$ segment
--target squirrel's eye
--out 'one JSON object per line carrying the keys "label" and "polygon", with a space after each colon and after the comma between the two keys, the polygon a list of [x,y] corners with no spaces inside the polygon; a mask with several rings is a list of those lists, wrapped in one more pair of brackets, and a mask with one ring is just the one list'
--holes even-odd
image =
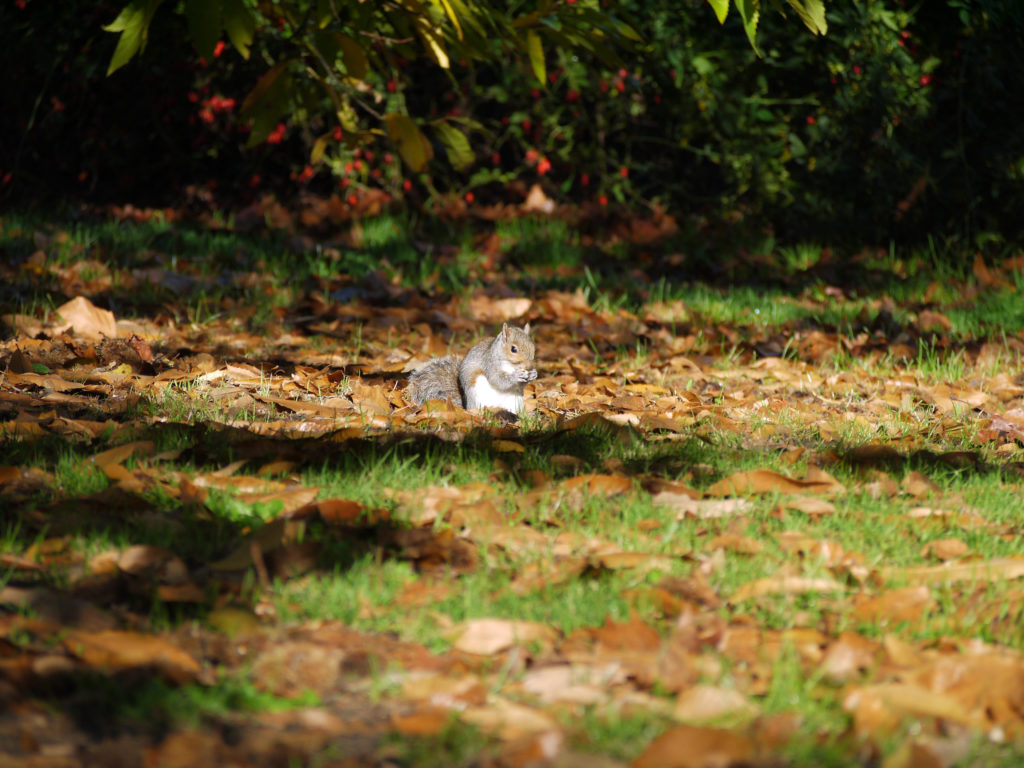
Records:
{"label": "squirrel's eye", "polygon": [[510,349],[511,353],[516,354],[518,353],[518,349],[516,345],[514,345],[514,344],[510,346]]}

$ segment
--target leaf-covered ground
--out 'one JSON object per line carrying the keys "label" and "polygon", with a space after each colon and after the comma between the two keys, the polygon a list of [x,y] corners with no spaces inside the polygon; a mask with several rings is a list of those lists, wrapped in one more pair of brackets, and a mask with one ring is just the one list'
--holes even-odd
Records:
{"label": "leaf-covered ground", "polygon": [[[658,216],[599,229],[516,218],[413,236],[398,218],[369,219],[336,237],[291,237],[128,220],[62,224],[9,216],[0,223],[0,294],[7,334],[0,346],[0,701],[0,755],[25,765],[544,765],[575,766],[881,765],[891,768],[1020,764],[1024,756],[1024,539],[1024,391],[1020,259],[889,251],[838,258],[822,247],[712,246]],[[414,407],[404,396],[406,372],[435,355],[464,350],[507,320],[536,328],[539,378],[527,388],[528,414],[516,424],[438,404]]]}

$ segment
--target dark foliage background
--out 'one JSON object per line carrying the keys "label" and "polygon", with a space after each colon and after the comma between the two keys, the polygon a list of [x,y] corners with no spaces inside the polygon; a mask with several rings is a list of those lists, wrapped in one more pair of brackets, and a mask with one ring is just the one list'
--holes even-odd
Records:
{"label": "dark foliage background", "polygon": [[1018,120],[1024,100],[1024,8],[1014,0],[949,0],[916,9],[880,0],[829,3],[829,35],[821,39],[774,13],[763,16],[757,57],[735,17],[720,27],[703,0],[620,3],[615,10],[638,30],[644,42],[602,60],[568,48],[547,49],[549,82],[541,89],[525,56],[511,55],[496,39],[493,59],[460,60],[446,73],[428,61],[375,51],[395,67],[371,69],[365,80],[381,105],[397,99],[421,123],[448,116],[465,124],[475,162],[457,171],[438,142],[429,171],[416,175],[403,166],[385,137],[368,144],[365,135],[331,141],[318,164],[310,163],[310,146],[335,128],[329,102],[304,82],[295,87],[289,112],[269,141],[245,150],[249,127],[238,107],[271,61],[278,61],[297,34],[262,16],[252,57],[245,62],[229,47],[211,61],[202,61],[188,42],[184,16],[171,11],[156,13],[145,52],[108,78],[105,74],[117,37],[100,29],[120,11],[116,3],[26,1],[2,4],[0,25],[10,32],[0,54],[4,75],[0,133],[0,192],[6,205],[29,206],[59,199],[175,205],[193,197],[229,206],[270,190],[284,199],[303,184],[320,193],[359,194],[375,186],[417,205],[441,194],[470,192],[479,203],[500,199],[514,181],[542,181],[557,200],[591,200],[637,206],[656,199],[674,212],[711,214],[773,227],[781,239],[920,240],[929,236],[1020,238],[1024,139]]}

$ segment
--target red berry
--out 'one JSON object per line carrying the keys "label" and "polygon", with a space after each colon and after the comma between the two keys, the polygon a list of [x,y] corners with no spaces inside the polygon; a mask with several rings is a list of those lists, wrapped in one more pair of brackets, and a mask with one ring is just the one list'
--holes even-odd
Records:
{"label": "red berry", "polygon": [[537,164],[537,170],[540,175],[543,175],[550,171],[552,166],[551,162],[545,157],[541,157]]}
{"label": "red berry", "polygon": [[608,199],[606,195],[601,195],[598,200],[599,204],[602,206],[607,206],[608,202]]}
{"label": "red berry", "polygon": [[590,180],[589,174],[583,173],[580,177],[581,186],[585,187],[589,186]]}
{"label": "red berry", "polygon": [[629,171],[628,167],[624,166],[622,167],[621,167],[619,171],[619,175],[623,178],[628,178],[629,172]]}
{"label": "red berry", "polygon": [[931,75],[922,75],[920,79],[920,84],[923,86],[928,86],[931,81]]}
{"label": "red berry", "polygon": [[475,199],[475,194],[471,191],[465,194],[465,200],[467,204],[472,204]]}
{"label": "red berry", "polygon": [[221,56],[224,50],[225,46],[225,42],[221,40],[216,43],[213,53],[215,58]]}
{"label": "red berry", "polygon": [[358,201],[358,197],[353,193],[348,196],[347,201],[350,206],[355,206]]}
{"label": "red berry", "polygon": [[335,141],[341,141],[343,135],[342,130],[340,126],[335,126],[333,130],[332,136]]}
{"label": "red berry", "polygon": [[809,115],[806,119],[807,124],[812,125],[816,124],[816,119],[814,115]]}
{"label": "red berry", "polygon": [[405,192],[411,191],[412,187],[412,181],[406,178],[403,182],[402,187]]}

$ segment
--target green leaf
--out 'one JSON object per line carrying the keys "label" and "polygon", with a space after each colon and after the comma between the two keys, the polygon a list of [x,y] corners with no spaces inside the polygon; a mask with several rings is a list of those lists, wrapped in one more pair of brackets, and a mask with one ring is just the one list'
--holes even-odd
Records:
{"label": "green leaf", "polygon": [[546,85],[546,69],[543,49],[540,37],[532,30],[527,32],[526,37],[526,46],[532,68],[535,75],[542,85]]}
{"label": "green leaf", "polygon": [[433,127],[439,139],[446,148],[449,160],[454,168],[459,171],[464,171],[473,164],[475,157],[466,136],[461,130],[446,122],[437,122]]}
{"label": "green leaf", "polygon": [[241,109],[241,115],[245,117],[258,108],[266,100],[269,93],[282,78],[287,77],[287,68],[290,61],[282,61],[275,65],[261,77],[254,88],[244,99]]}
{"label": "green leaf", "polygon": [[242,104],[241,113],[242,118],[252,119],[252,126],[246,146],[252,147],[262,143],[273,129],[281,116],[288,112],[294,88],[292,79],[286,68],[291,62],[285,61],[276,65],[261,77],[254,88],[246,97]]}
{"label": "green leaf", "polygon": [[343,60],[348,75],[362,81],[369,71],[369,61],[363,49],[354,39],[343,35],[339,37]]}
{"label": "green leaf", "polygon": [[399,153],[407,165],[415,172],[419,172],[425,169],[427,164],[433,155],[431,146],[414,121],[406,115],[398,114],[386,114],[384,118],[386,127],[391,140],[397,145]]}
{"label": "green leaf", "polygon": [[708,0],[708,3],[711,5],[714,12],[720,23],[724,23],[728,13],[729,5],[729,0]]}
{"label": "green leaf", "polygon": [[144,45],[151,20],[161,0],[133,0],[129,5],[125,7],[114,21],[103,28],[105,31],[122,33],[110,62],[107,72],[108,76],[128,62]]}
{"label": "green leaf", "polygon": [[760,55],[756,43],[756,36],[757,28],[760,16],[760,5],[758,0],[733,0],[741,17],[745,31],[751,46],[759,57]]}
{"label": "green leaf", "polygon": [[242,0],[224,0],[224,26],[233,45],[245,60],[249,58],[251,45],[256,25],[256,19]]}
{"label": "green leaf", "polygon": [[185,13],[191,38],[200,56],[208,60],[212,59],[215,46],[220,37],[222,28],[223,8],[223,0],[187,0],[185,7]]}
{"label": "green leaf", "polygon": [[825,9],[823,0],[787,0],[789,4],[796,12],[804,23],[814,33],[823,35],[827,33],[827,22],[825,16]]}

